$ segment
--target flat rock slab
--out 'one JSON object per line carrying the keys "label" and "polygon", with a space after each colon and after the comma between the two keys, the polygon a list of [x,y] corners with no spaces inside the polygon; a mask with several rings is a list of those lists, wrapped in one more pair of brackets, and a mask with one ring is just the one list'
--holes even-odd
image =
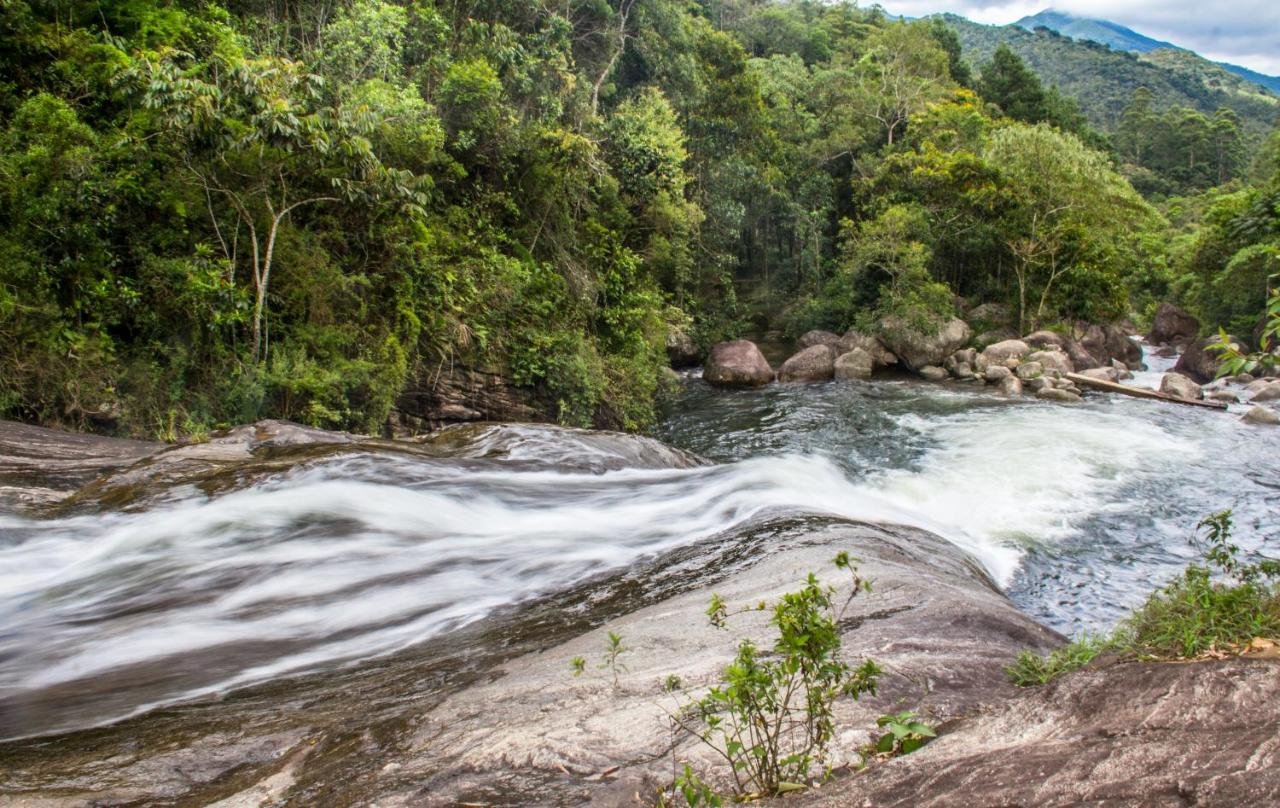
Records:
{"label": "flat rock slab", "polygon": [[1280,665],[1273,661],[1238,659],[1185,664],[1131,663],[1074,673],[1046,686],[1033,689],[979,717],[958,723],[934,742],[914,754],[873,767],[795,803],[806,808],[845,808],[849,806],[1187,806],[1259,806],[1280,804]]}
{"label": "flat rock slab", "polygon": [[[513,660],[490,682],[460,692],[423,717],[420,728],[397,764],[376,787],[380,805],[446,805],[470,801],[521,805],[519,796],[546,805],[588,797],[599,805],[633,805],[635,793],[648,794],[671,778],[671,743],[679,760],[693,762],[709,775],[724,780],[728,774],[699,742],[673,735],[667,715],[683,701],[664,692],[663,681],[673,674],[694,694],[717,682],[739,639],[750,637],[766,648],[772,635],[766,613],[752,612],[733,619],[727,632],[709,626],[705,612],[713,590],[735,608],[797,590],[810,570],[835,586],[843,581],[830,559],[843,548],[861,560],[861,572],[875,581],[872,595],[856,598],[842,625],[849,660],[872,657],[885,669],[879,696],[839,703],[835,765],[855,761],[858,749],[870,739],[876,717],[902,704],[944,721],[976,711],[979,705],[1014,695],[1002,672],[1020,649],[1056,647],[1062,639],[1016,610],[966,554],[941,538],[916,529],[829,522],[807,527],[790,545],[716,585],[688,592],[610,622],[563,645]],[[609,630],[620,634],[627,649],[617,681],[599,665]],[[572,677],[570,661],[579,654],[589,661],[584,676]],[[509,804],[495,795],[515,795]]]}
{"label": "flat rock slab", "polygon": [[163,449],[165,444],[112,438],[44,428],[8,421],[0,421],[0,508],[35,509],[54,504],[66,498],[83,485],[101,474],[126,467]]}

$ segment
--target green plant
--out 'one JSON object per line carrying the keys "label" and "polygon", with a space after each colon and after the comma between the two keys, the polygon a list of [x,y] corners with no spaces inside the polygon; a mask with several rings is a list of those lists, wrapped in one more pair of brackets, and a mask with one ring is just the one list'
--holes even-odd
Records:
{"label": "green plant", "polygon": [[1046,655],[1042,655],[1030,650],[1020,652],[1014,664],[1005,668],[1006,675],[1013,684],[1023,687],[1042,685],[1064,674],[1085,666],[1103,652],[1114,645],[1112,638],[1104,635],[1085,634],[1074,639],[1069,644]]}
{"label": "green plant", "polygon": [[685,764],[682,771],[674,780],[671,786],[658,794],[655,803],[656,808],[668,808],[675,805],[677,797],[682,798],[689,808],[697,808],[702,805],[708,808],[719,808],[724,804],[721,796],[708,784],[696,775],[689,764]]}
{"label": "green plant", "polygon": [[609,630],[607,636],[605,652],[601,667],[610,671],[612,675],[614,688],[618,687],[619,672],[627,670],[626,666],[619,662],[619,656],[631,650],[623,645],[621,635]]}
{"label": "green plant", "polygon": [[1280,340],[1280,289],[1275,289],[1270,294],[1267,301],[1265,314],[1266,320],[1259,338],[1259,351],[1251,353],[1245,353],[1235,344],[1224,330],[1220,328],[1217,342],[1210,344],[1206,349],[1217,354],[1220,361],[1218,372],[1219,376],[1229,376],[1244,373],[1254,373],[1261,370],[1273,370],[1280,365],[1280,358],[1273,349]]}
{"label": "green plant", "polygon": [[891,756],[910,754],[936,737],[936,730],[930,725],[921,721],[913,711],[904,711],[894,714],[881,715],[877,720],[877,725],[887,731],[875,742],[874,750],[878,755]]}
{"label": "green plant", "polygon": [[586,661],[585,657],[579,655],[572,658],[570,662],[570,666],[574,677],[581,676],[585,671]]}
{"label": "green plant", "polygon": [[[718,753],[729,765],[738,797],[775,795],[808,787],[814,766],[823,759],[834,736],[833,705],[838,698],[874,693],[880,669],[871,659],[854,666],[842,658],[839,622],[843,610],[833,604],[834,587],[822,585],[812,573],[801,590],[783,595],[773,608],[771,623],[779,632],[771,650],[763,651],[748,639],[739,643],[733,662],[724,671],[724,682],[673,715],[673,719]],[[870,588],[846,552],[840,554],[834,563],[851,574],[852,586],[845,608],[857,594]],[[731,615],[724,600],[715,594],[707,613],[712,625],[723,628]],[[767,605],[757,602],[732,613],[762,611]]]}
{"label": "green plant", "polygon": [[1280,562],[1267,559],[1247,563],[1241,558],[1241,549],[1230,541],[1232,523],[1230,510],[1214,513],[1199,522],[1191,540],[1203,563],[1190,563],[1179,578],[1152,593],[1138,610],[1108,636],[1084,636],[1044,657],[1025,650],[1006,671],[1011,681],[1022,686],[1040,685],[1086,664],[1104,651],[1113,651],[1125,658],[1147,660],[1189,659],[1211,654],[1233,653],[1246,647],[1252,639],[1280,637]]}

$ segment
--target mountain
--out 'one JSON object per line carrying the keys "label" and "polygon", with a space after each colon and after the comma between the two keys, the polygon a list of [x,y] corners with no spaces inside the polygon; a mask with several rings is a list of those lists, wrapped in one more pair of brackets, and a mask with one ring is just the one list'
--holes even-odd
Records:
{"label": "mountain", "polygon": [[1046,9],[1034,15],[1026,16],[1013,24],[1032,32],[1039,27],[1044,27],[1063,35],[1078,39],[1084,39],[1106,45],[1115,50],[1143,53],[1164,48],[1177,48],[1173,44],[1148,37],[1111,21],[1082,18],[1052,9]]}
{"label": "mountain", "polygon": [[[1114,50],[1145,54],[1161,49],[1187,51],[1177,45],[1149,37],[1124,26],[1110,21],[1079,17],[1052,9],[1046,9],[1034,15],[1024,17],[1013,24],[1030,31],[1043,27],[1062,35],[1079,40],[1087,40],[1108,46]],[[1280,93],[1280,76],[1270,76],[1231,63],[1213,62],[1227,71],[1276,93]]]}
{"label": "mountain", "polygon": [[[1048,83],[1078,101],[1092,123],[1105,131],[1113,130],[1137,87],[1149,88],[1159,109],[1180,104],[1210,114],[1224,106],[1236,111],[1247,131],[1258,138],[1271,131],[1280,116],[1280,98],[1269,91],[1188,50],[1171,47],[1157,47],[1144,53],[1117,49],[1088,38],[1076,39],[1059,33],[1045,24],[1031,31],[1019,24],[1000,26],[983,25],[952,14],[939,16],[957,32],[966,58],[976,70],[987,61],[998,45],[1004,42]],[[1128,41],[1158,42],[1117,26],[1105,29]]]}

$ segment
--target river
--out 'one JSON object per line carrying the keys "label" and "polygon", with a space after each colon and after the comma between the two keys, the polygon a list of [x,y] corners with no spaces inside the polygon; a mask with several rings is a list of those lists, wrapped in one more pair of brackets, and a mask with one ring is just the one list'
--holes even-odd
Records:
{"label": "river", "polygon": [[980,388],[890,378],[861,383],[774,385],[759,390],[715,391],[693,375],[686,377],[654,437],[711,462],[702,463],[653,443],[625,450],[609,438],[534,427],[507,427],[499,445],[485,440],[428,452],[354,446],[301,457],[291,468],[244,475],[253,484],[216,494],[179,484],[135,507],[36,520],[0,514],[0,739],[60,732],[111,722],[167,705],[217,700],[230,691],[298,674],[350,669],[367,660],[427,655],[445,680],[460,641],[494,644],[474,652],[518,653],[517,628],[551,611],[565,632],[600,599],[615,612],[628,606],[616,596],[628,571],[650,564],[674,564],[688,548],[711,541],[731,544],[762,514],[803,513],[920,525],[971,551],[1019,607],[1062,633],[1106,629],[1193,556],[1188,539],[1201,516],[1234,508],[1238,543],[1251,552],[1280,546],[1275,514],[1280,503],[1280,431],[1242,425],[1239,416],[1113,396],[1092,396],[1080,406],[999,398]]}

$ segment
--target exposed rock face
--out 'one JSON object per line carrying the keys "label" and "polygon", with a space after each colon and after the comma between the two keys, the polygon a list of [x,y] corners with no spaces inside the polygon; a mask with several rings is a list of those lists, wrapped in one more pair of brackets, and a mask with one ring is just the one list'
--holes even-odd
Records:
{"label": "exposed rock face", "polygon": [[778,371],[778,378],[780,382],[803,381],[817,381],[831,379],[834,374],[835,350],[830,344],[816,344],[802,350],[785,361]]}
{"label": "exposed rock face", "polygon": [[1011,358],[1021,359],[1031,353],[1031,346],[1019,339],[1010,339],[993,344],[985,348],[982,353],[991,364],[1003,364]]}
{"label": "exposed rock face", "polygon": [[422,365],[411,377],[396,402],[396,409],[406,417],[405,431],[421,431],[452,423],[485,420],[539,421],[547,418],[530,393],[514,386],[506,376],[494,370],[467,367],[460,364]]}
{"label": "exposed rock face", "polygon": [[851,350],[838,356],[834,364],[834,378],[838,380],[865,379],[871,376],[875,366],[874,357],[864,349],[855,347]]}
{"label": "exposed rock face", "polygon": [[1147,338],[1149,342],[1155,345],[1167,344],[1184,345],[1194,341],[1200,329],[1200,323],[1196,318],[1178,307],[1163,301],[1158,307],[1153,318],[1151,330]]}
{"label": "exposed rock face", "polygon": [[[500,676],[458,694],[428,714],[403,751],[403,768],[383,778],[381,806],[413,805],[431,776],[431,804],[447,805],[486,784],[500,793],[536,793],[543,804],[560,804],[552,794],[520,788],[521,782],[571,781],[591,789],[591,804],[628,806],[636,792],[650,793],[645,784],[669,781],[669,760],[654,759],[671,741],[663,708],[671,699],[662,692],[662,679],[675,674],[692,690],[713,683],[741,636],[766,644],[768,614],[750,613],[734,619],[731,636],[708,627],[704,612],[712,590],[732,604],[770,600],[795,588],[809,570],[836,584],[829,557],[842,548],[861,559],[860,572],[876,582],[871,597],[855,599],[844,641],[849,659],[872,655],[887,671],[878,697],[837,703],[837,722],[843,727],[872,729],[875,718],[902,699],[941,720],[971,711],[981,702],[1013,693],[1000,670],[1021,647],[1055,645],[1058,638],[1015,610],[955,547],[919,531],[832,523],[825,528],[803,532],[803,544],[791,546],[718,583],[629,614],[565,644],[509,662]],[[597,671],[576,679],[567,674],[570,659],[577,655],[596,658],[609,630],[624,636],[631,651],[616,689],[608,675]],[[676,754],[716,780],[725,776],[722,765],[696,742],[682,741]],[[584,782],[582,776],[621,765],[616,778]],[[870,732],[841,740],[841,754],[850,754]],[[564,768],[578,776],[562,778]]]}
{"label": "exposed rock face", "polygon": [[755,344],[747,340],[736,340],[717,344],[713,347],[704,368],[703,378],[712,385],[731,387],[744,387],[761,386],[774,380],[774,373],[768,362]]}
{"label": "exposed rock face", "polygon": [[[1201,383],[1207,383],[1213,380],[1217,376],[1220,364],[1216,356],[1208,350],[1208,346],[1217,342],[1219,337],[1206,337],[1192,342],[1187,346],[1175,365],[1174,370],[1190,377],[1194,380]],[[1235,345],[1242,351],[1247,350],[1242,341],[1234,337],[1230,337],[1231,344]]]}
{"label": "exposed rock face", "polygon": [[990,712],[947,728],[940,738],[915,753],[881,764],[802,803],[810,808],[898,805],[935,807],[952,806],[1255,806],[1280,804],[1280,755],[1275,728],[1280,724],[1280,665],[1272,661],[1240,659],[1182,664],[1133,663],[1074,673],[1043,687],[1033,689]]}
{"label": "exposed rock face", "polygon": [[0,420],[0,504],[26,509],[52,505],[70,496],[79,488],[102,473],[121,469],[165,448],[163,444],[119,439],[50,429]]}
{"label": "exposed rock face", "polygon": [[1258,405],[1254,405],[1242,416],[1242,420],[1247,423],[1258,425],[1276,425],[1280,424],[1280,416],[1274,411],[1268,408]]}
{"label": "exposed rock face", "polygon": [[924,334],[917,331],[901,318],[890,316],[880,321],[881,340],[909,369],[917,370],[927,365],[941,365],[948,356],[965,346],[973,334],[968,325],[955,317],[941,325],[933,334]]}
{"label": "exposed rock face", "polygon": [[1190,400],[1198,400],[1203,398],[1203,392],[1200,386],[1187,377],[1179,373],[1166,373],[1162,378],[1160,386],[1160,392],[1180,398]]}
{"label": "exposed rock face", "polygon": [[672,368],[683,368],[696,366],[701,358],[701,354],[697,344],[689,333],[681,329],[671,328],[668,332],[665,345],[669,362]]}
{"label": "exposed rock face", "polygon": [[858,348],[862,349],[872,356],[876,368],[898,364],[898,358],[876,337],[851,329],[842,336],[839,343],[836,347],[838,353],[846,353]]}
{"label": "exposed rock face", "polygon": [[817,345],[826,345],[836,348],[841,341],[841,337],[833,332],[821,330],[812,330],[807,332],[797,339],[796,344],[796,349],[798,352]]}

